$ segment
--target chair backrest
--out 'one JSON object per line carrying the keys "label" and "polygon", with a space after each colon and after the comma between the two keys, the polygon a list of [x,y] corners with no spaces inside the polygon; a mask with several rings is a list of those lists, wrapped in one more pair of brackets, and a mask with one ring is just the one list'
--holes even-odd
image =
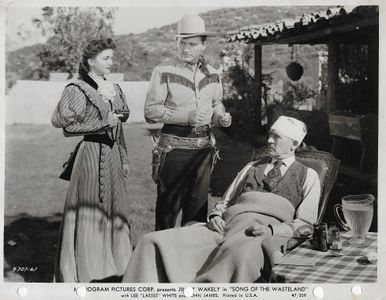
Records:
{"label": "chair backrest", "polygon": [[[296,157],[298,161],[302,163],[306,166],[311,168],[315,170],[318,174],[321,185],[321,194],[319,202],[318,211],[318,223],[322,220],[326,209],[328,198],[336,180],[339,171],[340,161],[331,154],[327,152],[320,151],[311,146],[304,146],[296,152]],[[259,157],[267,155],[268,148],[265,146],[254,151],[252,158],[252,161],[256,161]]]}

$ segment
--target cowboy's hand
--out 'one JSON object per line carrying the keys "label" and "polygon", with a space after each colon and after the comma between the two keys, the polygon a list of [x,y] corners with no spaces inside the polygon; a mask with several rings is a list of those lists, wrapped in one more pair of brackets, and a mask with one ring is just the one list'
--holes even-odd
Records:
{"label": "cowboy's hand", "polygon": [[221,218],[223,217],[218,216],[214,216],[209,220],[208,227],[210,230],[215,231],[221,234],[222,233],[224,232],[225,226],[225,221]]}
{"label": "cowboy's hand", "polygon": [[229,113],[225,113],[219,120],[219,122],[218,120],[220,126],[223,127],[229,127],[231,124],[232,118],[230,114]]}
{"label": "cowboy's hand", "polygon": [[269,226],[265,225],[257,224],[253,224],[255,225],[251,225],[247,230],[246,228],[245,234],[249,236],[264,236],[262,235],[271,236],[272,234],[272,232]]}
{"label": "cowboy's hand", "polygon": [[126,178],[131,174],[132,170],[129,164],[123,164],[123,173],[125,178]]}

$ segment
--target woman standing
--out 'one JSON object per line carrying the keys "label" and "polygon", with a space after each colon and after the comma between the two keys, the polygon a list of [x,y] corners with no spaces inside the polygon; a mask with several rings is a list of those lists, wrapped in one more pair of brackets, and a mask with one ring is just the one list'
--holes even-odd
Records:
{"label": "woman standing", "polygon": [[[115,45],[111,39],[102,39],[89,42],[83,52],[79,68],[79,74],[80,80],[66,86],[52,117],[53,126],[63,129],[64,136],[84,136],[83,140],[79,143],[73,164],[60,233],[55,271],[55,281],[68,282],[115,281],[124,273],[132,252],[128,219],[128,205],[124,178],[131,172],[121,123],[128,119],[128,109],[125,97],[118,85],[110,83],[105,80],[104,75],[110,73]],[[124,114],[116,112],[124,110]]]}

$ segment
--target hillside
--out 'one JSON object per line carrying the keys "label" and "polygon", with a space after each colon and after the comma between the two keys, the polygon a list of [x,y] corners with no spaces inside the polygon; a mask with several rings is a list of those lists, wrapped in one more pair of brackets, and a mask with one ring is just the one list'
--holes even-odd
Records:
{"label": "hillside", "polygon": [[[176,52],[176,40],[171,36],[176,30],[176,24],[171,24],[157,28],[150,29],[143,33],[139,34],[120,35],[115,37],[117,43],[116,62],[114,72],[124,72],[126,80],[148,80],[155,65],[161,62]],[[208,60],[217,67],[221,64],[220,52],[230,45],[224,36],[227,31],[236,30],[243,26],[266,23],[286,18],[292,18],[296,16],[325,9],[325,7],[318,6],[308,7],[292,7],[254,7],[232,8],[223,8],[210,11],[200,14],[206,21],[207,30],[218,32],[220,37],[212,39],[207,49]],[[39,72],[39,60],[38,55],[40,45],[35,45],[7,53],[6,74],[8,86],[18,79],[37,79],[41,76]],[[264,47],[263,60],[265,70],[280,70],[289,63],[291,50],[288,46],[271,46]],[[312,57],[316,50],[310,51],[308,46],[302,46],[297,49],[299,57],[305,67],[313,68]],[[246,45],[236,44],[232,47],[241,47]]]}

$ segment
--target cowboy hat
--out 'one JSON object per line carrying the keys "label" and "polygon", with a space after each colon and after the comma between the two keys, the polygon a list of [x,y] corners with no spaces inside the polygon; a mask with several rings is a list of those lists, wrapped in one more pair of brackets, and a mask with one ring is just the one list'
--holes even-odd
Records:
{"label": "cowboy hat", "polygon": [[185,38],[201,36],[214,36],[217,34],[214,32],[206,32],[205,29],[205,24],[203,19],[197,15],[195,14],[185,14],[182,19],[178,22],[178,34],[173,35],[174,37],[181,38]]}

